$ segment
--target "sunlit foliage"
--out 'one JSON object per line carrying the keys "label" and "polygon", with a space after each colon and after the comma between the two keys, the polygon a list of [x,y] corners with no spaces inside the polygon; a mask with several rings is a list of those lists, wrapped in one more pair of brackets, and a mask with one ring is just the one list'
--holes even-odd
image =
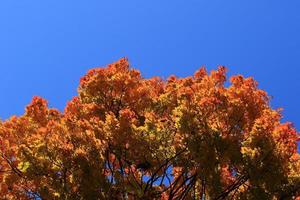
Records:
{"label": "sunlit foliage", "polygon": [[226,77],[226,67],[221,67],[209,73],[202,67],[193,76],[182,78],[172,76],[165,80],[157,77],[146,79],[141,76],[140,72],[130,67],[126,58],[102,68],[94,68],[81,78],[77,96],[70,101],[63,112],[48,107],[47,101],[39,97],[34,97],[32,101],[26,108],[25,114],[19,117],[14,116],[0,124],[0,199],[43,199],[47,200],[58,199],[68,200],[85,199],[208,199],[294,199],[300,196],[300,158],[297,148],[298,134],[291,123],[282,123],[280,110],[271,109],[269,102],[270,98],[265,91],[259,89],[256,81],[251,78],[245,78],[240,75],[231,77],[229,86],[225,87]]}

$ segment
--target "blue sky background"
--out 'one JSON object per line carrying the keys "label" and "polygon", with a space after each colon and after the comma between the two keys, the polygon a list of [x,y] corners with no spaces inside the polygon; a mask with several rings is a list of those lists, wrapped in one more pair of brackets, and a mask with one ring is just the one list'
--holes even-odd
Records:
{"label": "blue sky background", "polygon": [[174,74],[181,76],[191,75],[200,65],[205,65],[210,69],[214,69],[218,65],[226,65],[229,69],[228,75],[241,74],[248,76],[252,76],[259,82],[260,87],[273,96],[272,104],[274,108],[284,107],[284,121],[292,121],[300,131],[300,120],[298,116],[300,112],[299,100],[300,94],[300,13],[300,0],[251,0],[246,1],[238,0],[153,0],[149,1],[137,0],[87,0],[0,0],[0,89],[1,93],[0,104],[0,118],[5,119],[14,114],[20,115],[24,112],[24,108],[31,100],[32,96],[38,95],[48,99],[50,105],[62,110],[65,105],[76,93],[79,79],[88,69],[110,63],[126,55],[134,67],[140,70],[145,77],[157,75],[164,77]]}

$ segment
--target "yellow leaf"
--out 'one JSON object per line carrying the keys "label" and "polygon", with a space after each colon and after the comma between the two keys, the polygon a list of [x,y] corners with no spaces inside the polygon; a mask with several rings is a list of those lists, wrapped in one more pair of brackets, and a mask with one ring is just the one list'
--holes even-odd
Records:
{"label": "yellow leaf", "polygon": [[30,165],[30,163],[28,162],[21,162],[18,164],[18,168],[21,172],[25,173],[29,167]]}

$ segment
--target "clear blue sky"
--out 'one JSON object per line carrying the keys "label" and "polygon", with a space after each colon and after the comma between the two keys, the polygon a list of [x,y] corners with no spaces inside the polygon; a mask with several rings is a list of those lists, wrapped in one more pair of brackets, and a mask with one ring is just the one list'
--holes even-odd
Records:
{"label": "clear blue sky", "polygon": [[78,0],[0,0],[0,66],[1,70],[0,87],[1,94],[0,103],[0,118],[5,119],[14,114],[23,114],[25,105],[29,103],[33,95],[38,95],[48,99],[51,106],[56,107],[62,110],[68,100],[75,95],[80,77],[90,68],[107,64],[114,61],[123,56],[127,56],[134,67],[138,68],[145,77],[157,75],[165,77],[174,74],[181,76],[191,75],[200,65],[206,65],[210,70],[219,65],[226,65],[229,69],[229,75],[241,73],[246,76],[253,76],[259,83],[261,88],[268,91],[273,97],[272,104],[274,108],[284,107],[285,120],[294,122],[300,130],[300,120],[298,116],[300,112],[299,100],[300,94],[300,0],[294,0],[188,0],[150,0],[90,0],[86,1]]}

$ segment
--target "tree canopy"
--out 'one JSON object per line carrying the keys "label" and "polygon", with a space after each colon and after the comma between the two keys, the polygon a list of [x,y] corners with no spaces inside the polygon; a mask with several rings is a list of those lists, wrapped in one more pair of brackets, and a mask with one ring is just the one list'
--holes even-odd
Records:
{"label": "tree canopy", "polygon": [[139,71],[131,68],[127,60],[124,58],[106,67],[92,69],[81,78],[77,96],[69,101],[63,112],[48,107],[46,100],[40,97],[34,97],[22,116],[14,116],[7,120],[0,122],[0,199],[42,199],[48,200],[57,199],[68,200],[85,199],[89,200],[104,199],[215,199],[291,199],[300,198],[300,157],[296,147],[300,136],[291,123],[283,123],[280,109],[275,110],[271,108],[269,95],[259,88],[255,80],[238,75],[230,78],[230,84],[226,83],[226,68],[221,66],[209,73],[202,67],[190,77],[182,78],[171,76],[166,80],[156,77],[147,79],[142,77]]}

